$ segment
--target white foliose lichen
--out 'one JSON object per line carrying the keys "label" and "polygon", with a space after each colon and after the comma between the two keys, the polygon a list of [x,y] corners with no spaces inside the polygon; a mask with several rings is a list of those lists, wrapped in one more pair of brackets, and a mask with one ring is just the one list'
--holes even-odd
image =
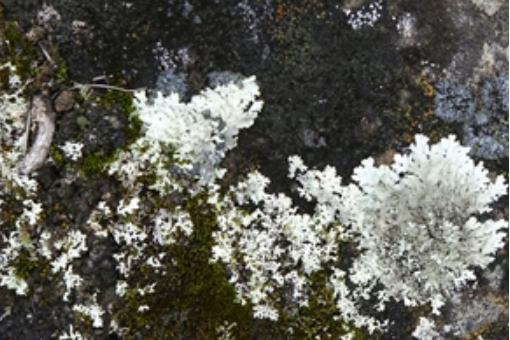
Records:
{"label": "white foliose lichen", "polygon": [[127,151],[119,153],[116,160],[109,168],[110,174],[116,174],[126,187],[131,187],[137,178],[151,173],[156,175],[155,183],[150,187],[163,194],[182,190],[184,185],[189,191],[198,190],[212,184],[214,180],[221,177],[224,172],[218,167],[226,152],[237,146],[237,136],[240,130],[250,127],[262,108],[262,102],[255,99],[259,94],[259,89],[253,76],[236,83],[230,83],[207,89],[192,98],[189,103],[182,102],[178,94],[173,93],[166,97],[159,93],[150,101],[144,92],[136,92],[136,111],[143,124],[142,136]]}
{"label": "white foliose lichen", "polygon": [[[189,236],[192,232],[192,224],[189,214],[177,204],[172,210],[161,208],[149,216],[153,224],[140,227],[143,214],[138,213],[140,201],[138,195],[142,187],[146,185],[139,180],[151,176],[155,178],[148,188],[156,191],[163,195],[181,192],[184,188],[191,194],[214,186],[214,181],[222,176],[224,171],[219,168],[219,164],[227,151],[235,147],[239,130],[251,126],[262,107],[262,102],[257,100],[259,90],[254,77],[250,77],[210,88],[193,97],[189,103],[182,102],[178,94],[174,93],[166,97],[159,93],[150,101],[144,92],[136,92],[136,113],[143,123],[142,135],[129,149],[118,153],[115,160],[108,168],[109,173],[115,175],[130,194],[122,200],[117,208],[117,215],[124,217],[106,227],[117,243],[137,249],[136,258],[127,250],[114,255],[119,263],[118,270],[127,277],[135,260],[140,260],[145,246],[150,239],[161,246],[173,244],[177,233]],[[96,222],[102,217],[102,209],[95,210],[88,224],[100,234],[104,228]],[[146,259],[152,267],[158,267],[160,257],[153,256]]]}
{"label": "white foliose lichen", "polygon": [[[100,201],[92,212],[85,226],[98,237],[111,237],[117,246],[113,254],[119,278],[116,287],[117,296],[122,297],[131,289],[135,270],[147,265],[155,275],[167,275],[168,247],[193,233],[193,223],[190,215],[182,201],[184,196],[211,190],[211,195],[218,194],[216,180],[222,177],[224,170],[220,168],[220,162],[226,152],[236,146],[238,131],[251,126],[262,107],[262,102],[255,99],[260,92],[253,76],[252,77],[218,85],[195,96],[187,103],[182,102],[177,94],[163,95],[159,93],[152,99],[148,99],[143,91],[135,93],[136,105],[136,114],[143,124],[140,137],[126,149],[117,153],[114,160],[107,168],[108,173],[118,179],[124,193],[119,203]],[[81,284],[80,278],[72,273],[69,261],[54,261],[64,273],[67,291]],[[154,292],[154,285],[132,291],[140,297]],[[168,204],[162,204],[156,197],[180,197]],[[74,309],[92,317],[89,304]],[[100,325],[101,313],[94,313],[95,327]],[[146,312],[151,307],[142,305],[137,312]],[[63,148],[73,154],[75,148]],[[153,204],[159,207],[147,207]]]}
{"label": "white foliose lichen", "polygon": [[352,240],[359,252],[348,269],[333,268],[329,281],[342,319],[371,332],[386,328],[389,320],[379,320],[361,313],[361,306],[371,299],[376,301],[375,310],[382,311],[390,298],[402,302],[408,306],[430,303],[434,314],[439,314],[450,289],[458,288],[475,279],[474,267],[484,268],[493,261],[495,252],[504,245],[503,239],[509,224],[503,220],[480,219],[481,214],[491,212],[490,204],[507,193],[507,186],[500,175],[492,182],[482,164],[476,165],[468,155],[469,148],[463,147],[451,136],[429,147],[427,137],[419,134],[406,155],[396,155],[393,165],[376,167],[372,158],[366,159],[354,172],[352,184],[344,187],[332,166],[320,171],[307,169],[299,157],[291,157],[289,172],[300,184],[298,191],[303,198],[316,203],[314,213],[310,215],[299,213],[288,196],[281,194],[269,194],[265,191],[270,181],[257,172],[250,173],[246,180],[232,187],[224,199],[212,199],[219,212],[218,221],[219,230],[214,233],[213,261],[220,261],[226,264],[240,301],[250,301],[254,306],[255,317],[274,319],[278,317],[277,297],[286,290],[292,298],[284,304],[306,305],[309,274],[334,263],[341,241]]}
{"label": "white foliose lichen", "polygon": [[[212,261],[220,261],[226,264],[231,274],[230,281],[236,288],[238,299],[243,303],[249,302],[254,305],[254,317],[275,320],[279,317],[278,309],[283,307],[275,304],[275,296],[287,296],[284,309],[292,309],[292,306],[304,306],[308,304],[309,284],[309,276],[322,268],[327,263],[335,258],[339,240],[346,237],[347,233],[340,225],[330,228],[337,217],[336,207],[332,206],[334,193],[339,188],[340,180],[333,168],[328,167],[324,173],[311,171],[305,175],[300,173],[307,170],[298,157],[293,157],[291,161],[290,177],[297,177],[301,185],[300,192],[307,200],[318,199],[318,207],[314,215],[300,214],[290,198],[282,194],[270,194],[265,191],[270,181],[258,172],[250,173],[246,180],[230,188],[230,192],[221,203],[216,203],[219,213],[217,220],[219,230],[213,233],[214,243]],[[324,198],[318,193],[325,193]]]}
{"label": "white foliose lichen", "polygon": [[377,0],[364,5],[360,8],[355,10],[348,8],[344,9],[344,12],[347,17],[347,22],[354,30],[358,30],[366,26],[373,27],[382,15],[382,0]]}
{"label": "white foliose lichen", "polygon": [[76,287],[80,286],[83,280],[79,275],[73,272],[72,262],[76,259],[80,258],[84,252],[88,250],[86,243],[86,235],[78,230],[72,230],[61,239],[52,241],[54,247],[44,247],[45,251],[48,255],[47,258],[54,258],[51,262],[52,274],[63,273],[63,282],[65,286],[65,292],[63,296],[64,301],[69,301],[69,296]]}
{"label": "white foliose lichen", "polygon": [[412,334],[413,337],[420,340],[435,340],[440,339],[440,335],[435,328],[435,323],[432,321],[426,318],[422,317],[420,317],[418,326],[417,326],[415,330]]}
{"label": "white foliose lichen", "polygon": [[353,183],[343,192],[343,211],[350,223],[359,234],[358,241],[362,254],[354,261],[349,278],[359,286],[373,287],[375,283],[383,284],[384,289],[378,293],[381,301],[391,298],[402,301],[409,306],[430,302],[434,313],[438,314],[449,289],[460,287],[470,280],[475,280],[474,267],[484,268],[493,261],[495,252],[503,246],[508,222],[503,220],[480,219],[480,215],[491,211],[490,204],[508,192],[503,176],[498,176],[492,183],[482,163],[477,164],[468,156],[469,148],[463,147],[451,136],[430,147],[426,136],[418,135],[408,154],[402,155],[396,154],[393,165],[376,167],[371,157],[354,170]]}

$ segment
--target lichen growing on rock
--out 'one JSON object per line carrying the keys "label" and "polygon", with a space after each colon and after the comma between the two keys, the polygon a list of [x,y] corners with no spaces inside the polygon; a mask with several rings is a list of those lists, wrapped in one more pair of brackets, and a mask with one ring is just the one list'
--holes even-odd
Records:
{"label": "lichen growing on rock", "polygon": [[476,96],[472,92],[467,86],[455,85],[447,80],[441,80],[437,86],[434,113],[439,117],[449,122],[461,123],[463,131],[463,144],[471,148],[471,155],[482,158],[492,160],[508,157],[508,143],[509,139],[508,132],[508,74],[499,74],[483,81]]}

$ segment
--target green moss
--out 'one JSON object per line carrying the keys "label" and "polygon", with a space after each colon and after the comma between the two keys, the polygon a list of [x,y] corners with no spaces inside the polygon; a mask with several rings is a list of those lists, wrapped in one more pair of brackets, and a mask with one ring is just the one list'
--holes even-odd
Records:
{"label": "green moss", "polygon": [[[99,98],[99,102],[106,108],[113,108],[120,107],[129,118],[135,110],[135,107],[133,101],[133,94],[130,92],[112,89],[107,89]],[[108,85],[115,86],[121,88],[125,87],[125,84],[121,76],[115,76],[110,80]]]}
{"label": "green moss", "polygon": [[132,93],[118,90],[107,90],[106,94],[101,97],[101,103],[106,107],[110,107],[114,105],[119,105],[124,111],[128,116],[135,111],[135,107],[133,103],[133,97]]}
{"label": "green moss", "polygon": [[9,68],[5,67],[1,68],[0,69],[0,89],[4,91],[8,91],[10,88],[9,82],[11,75]]}
{"label": "green moss", "polygon": [[[98,103],[108,110],[112,110],[119,109],[128,118],[129,122],[125,127],[125,132],[128,140],[126,146],[128,146],[134,142],[140,135],[141,128],[143,123],[136,113],[136,108],[133,101],[133,94],[129,92],[111,89],[106,91],[105,93],[98,96]],[[121,87],[124,85],[122,81],[114,79],[109,85]]]}
{"label": "green moss", "polygon": [[[327,339],[337,339],[349,332],[354,332],[354,340],[363,340],[367,338],[363,331],[355,328],[354,326],[338,318],[339,316],[332,289],[328,286],[328,273],[324,270],[312,273],[309,279],[311,283],[311,288],[312,294],[310,294],[308,306],[300,308],[299,313],[292,315],[283,315],[285,327],[293,329],[292,338],[298,340]],[[373,335],[370,339],[375,339]]]}
{"label": "green moss", "polygon": [[64,59],[60,58],[59,58],[58,62],[58,66],[55,75],[57,81],[64,82],[66,79],[67,81],[68,73],[68,67],[67,63]]}
{"label": "green moss", "polygon": [[[14,228],[16,220],[17,220],[21,211],[17,211],[17,209],[13,208],[13,205],[11,200],[2,202],[2,205],[0,211],[0,223],[2,231],[4,232],[8,230],[12,230]],[[13,200],[12,196],[10,199]]]}
{"label": "green moss", "polygon": [[[25,38],[21,29],[17,23],[9,21],[3,21],[0,15],[0,39],[5,42],[2,45],[0,49],[0,64],[4,65],[8,63],[12,64],[15,68],[15,73],[23,80],[33,77],[37,72],[32,66],[37,57],[37,51],[33,45]],[[10,78],[15,74],[7,67],[3,67],[0,71],[0,89],[6,92],[13,92],[9,82]]]}
{"label": "green moss", "polygon": [[136,108],[133,101],[133,95],[132,93],[115,90],[108,90],[106,94],[102,98],[101,103],[107,107],[114,105],[119,105],[123,113],[127,116],[129,120],[129,124],[125,125],[125,132],[128,140],[127,145],[129,145],[136,141],[136,139],[140,136],[140,132],[143,124],[141,120],[135,112]]}
{"label": "green moss", "polygon": [[[227,279],[221,266],[209,261],[213,243],[212,232],[216,225],[216,215],[206,203],[206,195],[198,195],[187,200],[186,208],[190,213],[195,228],[190,237],[180,236],[174,245],[160,249],[153,249],[154,254],[165,252],[166,275],[158,274],[150,266],[141,265],[137,271],[141,276],[134,279],[131,285],[139,288],[156,282],[155,293],[141,296],[136,289],[130,289],[126,296],[126,302],[120,304],[116,316],[130,331],[125,339],[132,339],[138,331],[146,339],[171,339],[185,334],[194,339],[218,339],[217,328],[227,323],[237,325],[230,331],[237,339],[249,339],[252,331],[251,306],[243,306],[236,302],[236,292]],[[148,305],[150,309],[144,312],[137,312],[140,305]]]}
{"label": "green moss", "polygon": [[129,117],[129,122],[130,123],[125,126],[125,131],[127,138],[128,142],[127,145],[129,145],[133,143],[139,138],[141,131],[141,130],[143,123],[139,116],[135,114],[131,114]]}
{"label": "green moss", "polygon": [[5,48],[6,56],[2,56],[8,60],[2,60],[2,63],[10,61],[15,65],[17,74],[23,79],[35,76],[37,72],[35,68],[32,67],[33,61],[37,59],[37,50],[24,36],[19,26],[14,22],[6,21],[0,28],[0,34],[1,38],[9,43],[4,44]]}
{"label": "green moss", "polygon": [[38,267],[38,261],[32,258],[32,257],[27,249],[22,249],[20,253],[14,262],[13,266],[15,270],[15,276],[20,279],[24,279],[28,277],[32,273],[34,269]]}
{"label": "green moss", "polygon": [[52,159],[57,167],[61,167],[63,165],[64,161],[64,157],[62,151],[57,147],[53,145],[50,148],[50,155]]}
{"label": "green moss", "polygon": [[91,175],[98,175],[102,174],[105,170],[107,165],[111,163],[114,160],[112,155],[104,155],[102,151],[97,151],[88,154],[83,157],[81,165],[79,170],[82,174]]}

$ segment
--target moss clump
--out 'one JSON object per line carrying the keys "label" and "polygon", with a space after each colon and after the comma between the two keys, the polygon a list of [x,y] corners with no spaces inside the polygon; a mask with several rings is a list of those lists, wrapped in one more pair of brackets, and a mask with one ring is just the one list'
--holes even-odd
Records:
{"label": "moss clump", "polygon": [[56,146],[52,145],[50,148],[50,154],[51,158],[57,167],[61,167],[63,165],[64,161],[64,157],[62,151],[58,148]]}
{"label": "moss clump", "polygon": [[[97,89],[97,97],[95,96],[96,101],[105,109],[111,112],[114,111],[119,111],[127,117],[128,121],[124,129],[127,139],[126,147],[135,142],[140,135],[140,132],[143,124],[139,117],[136,114],[136,108],[133,99],[133,93],[131,92],[113,89],[109,89],[102,93],[99,91],[104,91]],[[119,78],[114,78],[109,85],[121,88],[124,86],[123,82],[119,80]]]}
{"label": "moss clump", "polygon": [[127,145],[129,145],[133,143],[137,140],[140,135],[143,123],[139,116],[135,114],[131,114],[128,118],[129,118],[129,122],[125,127],[125,131],[124,129],[127,139]]}
{"label": "moss clump", "polygon": [[8,43],[3,44],[4,48],[3,54],[2,56],[8,60],[2,60],[2,64],[9,61],[13,63],[19,76],[24,79],[30,77],[34,77],[38,71],[32,65],[38,56],[37,51],[33,45],[25,38],[20,28],[16,23],[7,21],[0,28],[0,36]]}
{"label": "moss clump", "polygon": [[58,81],[63,82],[67,80],[68,74],[68,67],[67,63],[64,59],[60,58],[59,58],[56,72],[55,73],[55,77],[57,80]]}
{"label": "moss clump", "polygon": [[9,80],[11,76],[11,72],[8,67],[4,67],[0,68],[0,89],[4,90],[5,91],[9,90]]}
{"label": "moss clump", "polygon": [[84,174],[89,175],[98,175],[102,174],[105,170],[108,164],[110,164],[114,160],[112,155],[105,155],[102,151],[98,151],[87,154],[83,157],[82,162],[80,167],[80,171]]}
{"label": "moss clump", "polygon": [[[132,114],[135,110],[135,107],[133,101],[133,97],[132,93],[119,90],[108,90],[105,94],[100,97],[100,103],[107,108],[114,106],[120,106],[123,110],[128,116]],[[116,84],[112,86],[117,86]]]}
{"label": "moss clump", "polygon": [[0,230],[4,232],[12,230],[15,225],[16,220],[17,220],[22,212],[22,208],[19,202],[15,202],[13,197],[11,197],[4,201],[3,200],[0,210]]}
{"label": "moss clump", "polygon": [[[283,322],[283,329],[292,329],[291,339],[302,340],[325,339],[338,339],[345,334],[353,332],[354,336],[353,340],[362,340],[367,339],[366,334],[340,318],[335,301],[332,289],[328,287],[328,279],[329,275],[325,269],[311,274],[309,280],[311,283],[311,292],[308,305],[299,309],[299,312],[292,315],[288,315],[282,314]],[[373,335],[370,339],[375,339]]]}
{"label": "moss clump", "polygon": [[[118,306],[115,318],[121,321],[121,326],[130,329],[129,334],[124,338],[131,339],[136,337],[136,333],[140,334],[146,339],[171,339],[186,336],[193,339],[218,339],[218,327],[235,324],[230,331],[237,339],[249,339],[252,331],[251,312],[250,306],[243,306],[235,302],[236,296],[235,290],[229,283],[221,266],[210,262],[211,248],[213,244],[212,232],[216,225],[216,217],[214,212],[206,203],[206,195],[198,195],[187,200],[186,209],[190,214],[194,225],[193,233],[188,237],[178,237],[176,244],[160,249],[154,249],[155,254],[165,251],[164,263],[166,275],[159,274],[151,267],[143,264],[137,272],[142,274],[132,281],[130,286],[139,288],[155,283],[155,292],[141,296],[136,289],[129,290],[125,302]],[[148,305],[150,309],[139,313],[139,306]]]}
{"label": "moss clump", "polygon": [[136,139],[140,136],[140,132],[143,124],[141,120],[136,113],[136,108],[133,101],[133,94],[129,92],[122,91],[116,90],[108,90],[104,96],[101,96],[100,103],[106,107],[104,108],[110,108],[114,106],[120,107],[122,111],[126,116],[130,122],[125,126],[125,131],[127,138],[127,145],[129,145],[136,141]]}
{"label": "moss clump", "polygon": [[39,265],[39,261],[38,261],[32,257],[27,249],[23,249],[20,253],[16,259],[13,264],[15,271],[15,276],[19,279],[26,279]]}

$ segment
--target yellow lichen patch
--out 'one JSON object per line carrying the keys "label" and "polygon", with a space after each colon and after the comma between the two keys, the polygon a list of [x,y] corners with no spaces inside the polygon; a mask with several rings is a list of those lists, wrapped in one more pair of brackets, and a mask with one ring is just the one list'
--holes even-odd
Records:
{"label": "yellow lichen patch", "polygon": [[417,80],[416,79],[416,83],[422,88],[423,92],[423,96],[428,97],[433,97],[434,95],[434,88],[426,79],[422,78]]}
{"label": "yellow lichen patch", "polygon": [[443,123],[434,116],[434,112],[430,105],[419,102],[412,102],[401,108],[399,108],[389,114],[392,126],[398,133],[400,141],[406,144],[412,143],[415,135],[420,133],[425,134],[430,138],[432,142],[436,142],[449,133],[451,133],[448,126]]}
{"label": "yellow lichen patch", "polygon": [[493,323],[486,323],[480,327],[475,331],[460,338],[463,340],[473,340],[494,339],[494,334],[506,334],[508,330],[507,326],[501,323],[497,324]]}

